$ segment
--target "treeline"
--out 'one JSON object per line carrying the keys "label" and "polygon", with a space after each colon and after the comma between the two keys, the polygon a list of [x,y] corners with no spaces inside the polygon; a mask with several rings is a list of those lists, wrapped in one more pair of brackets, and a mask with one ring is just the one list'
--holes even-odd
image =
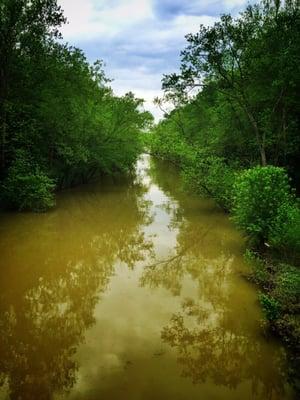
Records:
{"label": "treeline", "polygon": [[41,211],[53,206],[55,201],[54,191],[87,181],[103,173],[127,172],[131,169],[141,149],[140,132],[145,129],[152,120],[152,116],[142,108],[143,101],[130,93],[122,97],[115,96],[109,86],[109,80],[105,77],[102,61],[97,61],[94,65],[90,65],[82,51],[61,42],[61,35],[59,29],[66,21],[61,8],[55,0],[1,0],[0,5],[0,186],[1,190],[0,199],[1,206],[16,209]]}
{"label": "treeline", "polygon": [[180,72],[164,76],[163,81],[164,97],[155,101],[163,109],[173,106],[172,112],[165,111],[165,118],[158,124],[147,138],[147,145],[153,154],[176,163],[182,170],[185,182],[192,190],[213,197],[222,208],[231,213],[233,220],[248,238],[250,250],[246,253],[255,271],[252,277],[261,287],[260,301],[272,329],[281,335],[293,350],[294,358],[299,364],[300,336],[300,272],[298,267],[300,258],[300,208],[294,187],[300,190],[300,138],[299,134],[300,122],[300,2],[296,0],[277,1],[265,1],[249,7],[235,19],[230,15],[224,15],[211,27],[201,26],[197,33],[186,35],[187,47],[182,51]]}

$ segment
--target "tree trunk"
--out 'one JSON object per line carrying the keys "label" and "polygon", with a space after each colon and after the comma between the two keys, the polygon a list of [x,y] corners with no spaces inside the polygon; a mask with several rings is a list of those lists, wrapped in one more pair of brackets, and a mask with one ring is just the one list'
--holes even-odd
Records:
{"label": "tree trunk", "polygon": [[254,117],[247,107],[247,106],[244,105],[244,108],[251,124],[253,128],[259,148],[260,156],[261,160],[261,164],[262,166],[266,166],[267,164],[267,159],[265,149],[265,135],[261,136],[259,130],[257,123]]}
{"label": "tree trunk", "polygon": [[263,166],[267,166],[267,162],[265,150],[264,145],[261,145],[260,148],[261,164]]}
{"label": "tree trunk", "polygon": [[7,131],[7,122],[6,101],[6,94],[7,92],[6,87],[7,87],[6,82],[6,78],[5,73],[3,69],[1,69],[0,74],[0,176],[1,174],[4,169],[6,161],[5,158],[5,150]]}
{"label": "tree trunk", "polygon": [[[6,121],[5,112],[3,118],[3,119],[1,122],[1,140],[0,163],[0,176],[5,167],[5,152],[6,134]],[[2,117],[1,118],[2,120]]]}

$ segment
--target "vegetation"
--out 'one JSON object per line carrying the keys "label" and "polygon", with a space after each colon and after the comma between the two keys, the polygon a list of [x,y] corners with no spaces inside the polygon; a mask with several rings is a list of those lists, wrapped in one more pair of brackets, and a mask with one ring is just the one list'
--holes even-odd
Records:
{"label": "vegetation", "polygon": [[291,207],[294,201],[291,191],[288,177],[283,169],[278,167],[272,166],[263,167],[257,166],[242,172],[236,179],[233,188],[233,218],[239,228],[245,231],[250,238],[258,245],[265,241],[272,240],[272,227],[276,230],[281,221],[277,219],[283,207]]}
{"label": "vegetation", "polygon": [[[201,26],[197,33],[187,35],[187,47],[182,51],[180,73],[163,76],[164,97],[155,101],[163,109],[164,105],[172,104],[172,111],[165,110],[165,118],[145,137],[146,144],[152,153],[181,167],[184,180],[191,190],[213,197],[218,205],[231,214],[233,220],[249,239],[249,250],[246,256],[253,267],[253,280],[261,286],[260,302],[271,329],[282,337],[292,350],[296,366],[300,358],[300,319],[299,315],[300,293],[300,209],[296,194],[300,189],[299,161],[300,157],[300,98],[300,0],[264,0],[256,5],[249,5],[237,19],[225,14],[212,27]],[[0,0],[0,207],[22,210],[44,211],[55,205],[55,190],[86,182],[102,174],[129,173],[143,147],[141,132],[150,127],[153,117],[142,109],[143,101],[130,93],[122,97],[115,96],[104,73],[102,60],[90,65],[81,50],[62,43],[59,29],[66,20],[56,0]]]}
{"label": "vegetation", "polygon": [[141,149],[140,132],[151,122],[152,116],[142,109],[143,101],[135,98],[131,93],[117,98],[109,87],[109,81],[104,74],[102,61],[97,61],[94,65],[90,65],[83,53],[79,49],[60,43],[59,27],[67,21],[56,0],[29,1],[25,0],[2,0],[0,4],[0,170],[1,200],[2,206],[24,210],[42,211],[54,205],[53,191],[87,181],[102,173],[128,172],[132,167]]}
{"label": "vegetation", "polygon": [[[197,33],[186,35],[187,47],[182,51],[180,73],[163,76],[164,97],[155,101],[165,112],[164,118],[152,131],[146,140],[150,151],[157,156],[175,163],[181,168],[184,179],[191,190],[213,197],[222,208],[232,213],[233,220],[249,240],[250,249],[247,254],[253,268],[252,277],[261,288],[260,302],[270,327],[290,346],[295,362],[299,364],[300,352],[299,282],[300,238],[300,211],[296,193],[300,188],[299,164],[300,156],[299,116],[300,104],[299,94],[300,86],[300,5],[298,0],[280,1],[268,0],[255,5],[250,5],[236,18],[226,14],[211,27],[201,26]],[[171,105],[171,110],[164,110]]]}

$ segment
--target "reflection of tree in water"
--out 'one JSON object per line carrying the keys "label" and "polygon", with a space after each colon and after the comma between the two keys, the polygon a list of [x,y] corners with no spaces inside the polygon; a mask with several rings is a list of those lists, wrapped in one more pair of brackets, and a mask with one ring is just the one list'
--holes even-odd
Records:
{"label": "reflection of tree in water", "polygon": [[[149,285],[153,287],[162,286],[169,290],[175,295],[181,295],[185,275],[191,276],[198,286],[197,302],[194,298],[187,298],[182,303],[182,310],[173,316],[168,326],[164,327],[162,331],[162,340],[178,351],[178,363],[182,366],[182,375],[191,378],[194,383],[203,383],[211,380],[217,385],[222,385],[234,390],[242,382],[251,381],[253,398],[266,399],[281,399],[284,392],[284,383],[285,356],[280,349],[271,348],[267,343],[262,342],[260,337],[256,336],[251,322],[245,314],[243,299],[237,299],[232,292],[234,288],[230,281],[232,273],[234,258],[223,254],[215,259],[204,258],[192,247],[180,251],[169,259],[147,267],[141,279],[142,285]],[[240,304],[232,304],[238,300]]]}
{"label": "reflection of tree in water", "polygon": [[[140,279],[141,286],[157,287],[162,286],[171,291],[175,295],[180,295],[182,287],[182,280],[188,269],[188,273],[193,277],[197,277],[199,270],[199,260],[198,256],[192,257],[190,256],[195,244],[184,243],[184,245],[178,244],[173,255],[163,260],[156,260],[153,264],[145,266],[143,274]],[[201,237],[202,239],[209,233],[209,229],[204,228],[201,232]],[[224,270],[224,265],[221,263],[219,270],[220,273]],[[178,241],[181,236],[181,230],[178,236]],[[217,277],[216,269],[214,269],[215,277]],[[185,265],[187,269],[183,268]]]}
{"label": "reflection of tree in water", "polygon": [[[2,257],[0,268],[0,384],[8,384],[11,399],[34,400],[47,400],[52,398],[54,393],[60,391],[67,391],[75,384],[78,365],[74,359],[78,346],[84,339],[85,332],[94,322],[93,312],[100,295],[104,292],[110,279],[114,272],[114,265],[118,260],[132,267],[137,260],[142,260],[151,249],[151,244],[145,240],[141,227],[147,222],[147,210],[148,204],[143,201],[141,188],[130,188],[108,205],[104,195],[99,196],[95,193],[81,193],[79,197],[75,195],[67,200],[65,209],[39,216],[21,215],[22,222],[9,227],[0,246]],[[14,235],[18,238],[14,243],[14,253],[8,248]]]}
{"label": "reflection of tree in water", "polygon": [[250,317],[245,314],[247,300],[242,297],[243,292],[238,290],[234,272],[239,262],[240,253],[236,252],[238,236],[232,233],[226,218],[221,215],[206,217],[194,212],[193,200],[185,200],[175,188],[170,181],[166,182],[159,176],[159,172],[153,168],[152,172],[164,191],[169,191],[170,197],[174,199],[182,211],[179,218],[173,207],[169,207],[173,225],[178,229],[177,246],[174,253],[163,260],[159,260],[147,266],[141,279],[141,286],[162,287],[170,290],[172,294],[178,296],[182,294],[185,279],[188,275],[197,284],[197,295],[184,300],[180,311],[174,314],[170,322],[162,331],[162,340],[176,349],[183,376],[192,378],[193,383],[202,383],[211,381],[215,384],[225,386],[230,389],[235,389],[239,384],[248,382],[251,386],[253,399],[282,399],[284,391],[285,354],[278,348],[262,340]]}
{"label": "reflection of tree in water", "polygon": [[0,322],[1,336],[1,356],[0,365],[2,372],[8,376],[12,399],[50,399],[54,391],[62,388],[67,389],[71,388],[75,381],[76,363],[71,359],[76,351],[76,347],[83,339],[84,332],[93,322],[93,310],[98,298],[96,294],[98,290],[104,290],[106,282],[112,272],[108,265],[105,272],[101,267],[101,274],[97,267],[79,263],[75,265],[68,265],[62,275],[51,281],[40,278],[38,284],[28,289],[23,298],[16,306],[11,304],[9,308],[3,314]]}
{"label": "reflection of tree in water", "polygon": [[252,391],[252,398],[263,399],[281,399],[284,392],[284,374],[285,358],[283,353],[278,349],[274,350],[256,340],[247,331],[230,327],[227,314],[224,309],[222,314],[213,313],[205,307],[191,299],[187,299],[182,304],[182,311],[173,315],[169,325],[162,330],[162,340],[177,350],[178,361],[182,368],[182,375],[191,378],[194,384],[212,381],[217,385],[221,385],[233,389],[243,382],[250,382]]}

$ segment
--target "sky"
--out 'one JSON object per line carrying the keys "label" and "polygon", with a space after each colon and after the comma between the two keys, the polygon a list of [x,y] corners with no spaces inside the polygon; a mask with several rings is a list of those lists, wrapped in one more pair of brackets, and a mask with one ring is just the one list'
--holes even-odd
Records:
{"label": "sky", "polygon": [[153,98],[162,96],[161,87],[161,81],[163,74],[174,72],[178,70],[180,63],[180,52],[185,46],[185,35],[197,31],[200,24],[210,25],[214,23],[222,13],[238,14],[247,4],[248,0],[57,0],[63,9],[68,20],[68,24],[61,29],[65,41],[82,49],[91,63],[100,58],[105,62],[106,75],[114,81],[110,84],[117,95],[122,95],[131,90],[137,97],[145,99],[145,109],[151,111],[157,120],[161,117],[161,112],[153,103]]}

